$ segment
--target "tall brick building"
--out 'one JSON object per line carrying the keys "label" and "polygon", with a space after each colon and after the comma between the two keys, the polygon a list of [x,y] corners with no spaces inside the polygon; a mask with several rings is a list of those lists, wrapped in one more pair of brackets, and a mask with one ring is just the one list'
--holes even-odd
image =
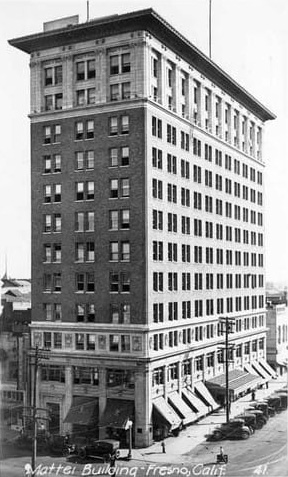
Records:
{"label": "tall brick building", "polygon": [[38,387],[40,407],[49,407],[53,418],[49,425],[52,432],[91,430],[102,435],[119,435],[125,440],[127,418],[132,418],[134,445],[147,446],[156,438],[194,421],[216,406],[208,387],[221,399],[224,365],[220,316],[235,318],[234,333],[229,337],[235,348],[230,350],[232,399],[271,376],[265,360],[266,336],[264,286],[265,282],[263,177],[264,161],[262,148],[264,123],[275,116],[156,13],[149,9],[122,15],[100,18],[79,25],[77,16],[45,23],[43,32],[9,41],[12,45],[30,54],[31,82],[32,196],[32,344],[51,348],[49,363],[42,364]]}

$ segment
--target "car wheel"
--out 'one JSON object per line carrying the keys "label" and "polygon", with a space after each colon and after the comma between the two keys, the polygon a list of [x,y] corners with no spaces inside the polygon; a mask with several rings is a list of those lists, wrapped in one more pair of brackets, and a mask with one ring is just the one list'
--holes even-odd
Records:
{"label": "car wheel", "polygon": [[213,434],[213,439],[216,440],[221,440],[222,436],[221,432],[217,431]]}
{"label": "car wheel", "polygon": [[118,459],[120,458],[120,450],[118,450],[120,449],[116,450],[115,454],[115,458]]}
{"label": "car wheel", "polygon": [[248,439],[250,435],[248,432],[244,432],[243,434],[242,432],[242,439]]}
{"label": "car wheel", "polygon": [[84,448],[80,448],[78,452],[78,457],[79,455],[80,459],[85,459],[85,458],[87,454],[86,449]]}
{"label": "car wheel", "polygon": [[68,457],[70,455],[69,448],[66,446],[65,446],[62,451],[62,453],[64,457]]}

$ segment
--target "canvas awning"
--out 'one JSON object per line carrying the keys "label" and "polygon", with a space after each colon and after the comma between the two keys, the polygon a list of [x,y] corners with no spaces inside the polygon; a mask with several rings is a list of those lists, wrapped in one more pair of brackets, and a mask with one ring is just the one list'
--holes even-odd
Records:
{"label": "canvas awning", "polygon": [[182,395],[186,402],[190,405],[194,411],[195,409],[196,417],[197,419],[207,414],[208,414],[208,408],[192,391],[189,387],[182,389]]}
{"label": "canvas awning", "polygon": [[251,362],[251,364],[260,377],[261,376],[265,381],[265,382],[269,381],[271,378],[270,374],[268,374],[268,372],[256,361]]}
{"label": "canvas awning", "polygon": [[134,401],[115,399],[108,399],[107,401],[105,410],[100,420],[100,427],[111,427],[121,429],[125,429],[128,420],[134,420]]}
{"label": "canvas awning", "polygon": [[195,389],[197,393],[198,393],[200,397],[205,403],[208,407],[210,406],[213,410],[217,409],[219,406],[216,402],[207,388],[202,381],[198,381],[200,382],[195,383]]}
{"label": "canvas awning", "polygon": [[64,420],[64,422],[83,425],[88,424],[92,422],[98,421],[98,399],[93,397],[93,398],[78,396],[73,398],[72,404]]}
{"label": "canvas awning", "polygon": [[253,375],[259,376],[258,374],[252,366],[251,364],[247,363],[244,366],[244,370]]}
{"label": "canvas awning", "polygon": [[182,417],[184,425],[189,424],[197,419],[197,417],[193,411],[191,409],[183,400],[180,395],[177,391],[175,391],[168,395],[168,401],[174,409],[179,415],[179,412]]}
{"label": "canvas awning", "polygon": [[163,397],[157,397],[157,398],[153,400],[153,405],[155,409],[162,417],[168,423],[171,430],[177,429],[181,424],[181,419],[176,413],[171,406],[167,403]]}
{"label": "canvas awning", "polygon": [[[234,392],[236,394],[247,391],[249,389],[254,388],[263,381],[259,375],[251,374],[239,369],[236,369],[229,372],[229,390]],[[205,382],[209,390],[217,392],[221,391],[222,393],[225,392],[226,386],[226,377],[225,373],[220,375]]]}
{"label": "canvas awning", "polygon": [[[264,360],[259,360],[260,365],[269,373],[272,378],[276,378],[277,377],[277,373],[276,372],[268,363],[268,362],[263,359]],[[283,364],[285,365],[285,361]]]}

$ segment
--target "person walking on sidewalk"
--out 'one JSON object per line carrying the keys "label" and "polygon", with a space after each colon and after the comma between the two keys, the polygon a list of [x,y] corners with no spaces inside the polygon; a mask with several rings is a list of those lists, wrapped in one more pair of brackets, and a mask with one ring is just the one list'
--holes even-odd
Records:
{"label": "person walking on sidewalk", "polygon": [[162,453],[166,453],[166,448],[165,443],[163,440],[161,443],[162,451]]}
{"label": "person walking on sidewalk", "polygon": [[256,394],[254,389],[251,394],[251,400],[254,401],[255,401]]}

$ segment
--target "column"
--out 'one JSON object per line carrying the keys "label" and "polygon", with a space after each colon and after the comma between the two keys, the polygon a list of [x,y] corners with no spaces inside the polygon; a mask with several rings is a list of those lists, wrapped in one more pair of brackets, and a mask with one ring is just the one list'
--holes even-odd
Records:
{"label": "column", "polygon": [[[99,423],[104,413],[107,401],[106,379],[106,369],[104,368],[99,368]],[[99,439],[102,439],[106,437],[106,429],[99,426]]]}
{"label": "column", "polygon": [[73,66],[73,56],[70,54],[63,56],[63,67],[62,65],[63,71],[63,109],[72,108],[73,106],[74,83]]}
{"label": "column", "polygon": [[41,112],[42,98],[42,94],[43,94],[42,90],[41,71],[41,60],[33,58],[30,63],[30,110],[31,114]]}
{"label": "column", "polygon": [[135,371],[135,422],[133,422],[135,439],[135,447],[147,447],[151,445],[153,437],[152,416],[152,385],[148,366],[142,365],[139,370]]}
{"label": "column", "polygon": [[200,126],[203,128],[205,127],[205,88],[201,82],[200,84],[199,91],[199,95],[197,99],[197,107]]}
{"label": "column", "polygon": [[65,396],[63,400],[62,408],[60,411],[60,416],[62,413],[62,419],[60,422],[60,426],[62,420],[62,423],[63,429],[59,429],[63,432],[66,433],[71,433],[72,431],[72,424],[63,422],[72,404],[73,398],[73,367],[69,365],[65,367]]}

